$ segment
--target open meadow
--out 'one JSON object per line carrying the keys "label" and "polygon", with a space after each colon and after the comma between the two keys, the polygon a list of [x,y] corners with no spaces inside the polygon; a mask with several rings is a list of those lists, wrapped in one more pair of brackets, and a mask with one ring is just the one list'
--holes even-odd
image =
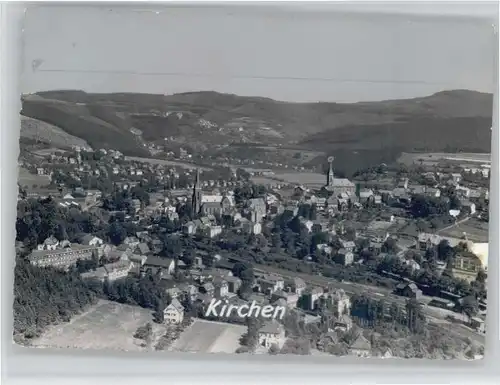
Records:
{"label": "open meadow", "polygon": [[189,163],[185,162],[168,160],[164,159],[149,158],[130,156],[126,156],[124,160],[143,163],[156,164],[182,168],[187,169],[193,169],[198,168],[203,171],[210,171],[211,169],[207,167],[197,165],[193,163]]}
{"label": "open meadow", "polygon": [[48,185],[50,182],[50,178],[46,175],[42,175],[32,174],[26,169],[18,166],[18,183],[23,187],[28,186],[29,190],[35,187],[40,187]]}
{"label": "open meadow", "polygon": [[27,117],[21,115],[21,137],[35,140],[39,142],[48,143],[58,148],[71,148],[71,146],[90,147],[85,140],[69,134],[60,128],[40,120]]}
{"label": "open meadow", "polygon": [[445,230],[440,232],[440,235],[445,236],[456,238],[460,238],[465,235],[466,235],[469,240],[476,243],[481,243],[488,242],[488,223],[475,218],[471,218],[467,220],[456,225],[450,227]]}
{"label": "open meadow", "polygon": [[302,185],[306,186],[310,188],[318,188],[324,185],[326,180],[326,176],[324,174],[312,172],[296,172],[293,171],[289,172],[275,172],[275,174],[269,177],[257,176],[252,177],[252,181],[255,183],[264,184],[268,184],[285,183],[295,185]]}
{"label": "open meadow", "polygon": [[126,305],[108,301],[100,301],[87,311],[73,318],[70,322],[50,327],[43,335],[32,342],[33,347],[93,349],[104,349],[128,351],[141,351],[148,350],[143,341],[133,338],[137,328],[150,322],[153,328],[153,345],[166,332],[166,326],[152,322],[152,311],[136,306]]}
{"label": "open meadow", "polygon": [[482,163],[486,164],[491,163],[491,153],[442,153],[444,152],[436,153],[409,153],[405,152],[401,154],[397,162],[409,165],[422,163],[423,164],[433,164],[437,163],[441,161],[451,161],[469,163]]}
{"label": "open meadow", "polygon": [[247,330],[246,326],[219,322],[196,319],[192,325],[183,332],[180,336],[173,344],[170,349],[171,351],[184,352],[213,353],[235,353],[236,349],[240,346],[239,339]]}

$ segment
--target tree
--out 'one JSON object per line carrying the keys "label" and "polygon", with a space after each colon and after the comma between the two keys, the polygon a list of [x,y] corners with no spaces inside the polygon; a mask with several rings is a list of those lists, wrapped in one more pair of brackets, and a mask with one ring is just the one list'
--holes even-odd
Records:
{"label": "tree", "polygon": [[195,260],[196,254],[194,250],[190,249],[189,248],[182,256],[182,260],[186,265],[189,269],[190,268],[193,266]]}
{"label": "tree", "polygon": [[398,303],[392,302],[389,309],[389,313],[391,320],[393,324],[398,323],[400,320],[400,310],[397,304]]}
{"label": "tree", "polygon": [[240,277],[243,283],[245,283],[249,285],[252,285],[254,281],[254,273],[253,268],[249,267],[241,272]]}
{"label": "tree", "polygon": [[272,233],[271,238],[271,251],[275,253],[278,253],[281,249],[281,238],[279,233]]}
{"label": "tree", "polygon": [[151,339],[152,335],[152,327],[151,323],[148,322],[146,325],[138,327],[134,335],[134,338],[141,339],[147,341]]}
{"label": "tree", "polygon": [[254,318],[247,318],[247,332],[242,336],[240,340],[240,345],[248,347],[251,351],[258,345],[258,331],[261,325],[261,320]]}
{"label": "tree", "polygon": [[325,263],[326,263],[327,259],[325,254],[322,250],[318,249],[316,249],[314,253],[315,262],[321,265]]}
{"label": "tree", "polygon": [[444,239],[440,241],[440,242],[437,246],[437,255],[440,261],[446,261],[450,258],[449,257],[453,255],[453,249],[450,245],[448,241],[449,240]]}
{"label": "tree", "polygon": [[424,220],[420,218],[418,218],[415,224],[419,232],[424,232],[429,230],[429,224]]}
{"label": "tree", "polygon": [[193,302],[190,295],[187,295],[182,302],[182,307],[183,305],[186,314],[189,315],[195,315],[194,311],[195,309]]}
{"label": "tree", "polygon": [[410,210],[414,217],[419,218],[423,218],[428,217],[431,215],[439,215],[446,214],[448,211],[450,206],[447,200],[439,198],[432,197],[428,197],[423,195],[418,195],[413,198],[411,203]]}
{"label": "tree", "polygon": [[248,266],[245,264],[241,262],[236,262],[233,267],[232,272],[234,276],[241,278],[241,274],[244,270],[248,269]]}
{"label": "tree", "polygon": [[393,238],[389,237],[384,243],[383,247],[386,252],[389,253],[396,253],[397,251],[397,241]]}
{"label": "tree", "polygon": [[462,205],[460,200],[456,194],[454,194],[449,197],[450,199],[450,209],[459,210],[462,208]]}
{"label": "tree", "polygon": [[298,216],[295,216],[288,224],[288,228],[292,231],[297,234],[300,234],[302,226],[302,224]]}
{"label": "tree", "polygon": [[23,259],[18,259],[15,266],[14,287],[14,334],[23,335],[27,338],[35,337],[45,330],[49,325],[68,321],[74,316],[96,302],[98,297],[102,295],[102,283],[91,280],[87,281],[81,280],[77,274],[65,273],[50,267],[40,268],[27,263]]}
{"label": "tree", "polygon": [[422,334],[425,329],[426,319],[423,313],[421,305],[416,299],[412,298],[413,299],[408,300],[406,306],[407,319],[407,323],[408,327],[412,333],[417,334]]}
{"label": "tree", "polygon": [[427,249],[424,257],[429,263],[430,264],[435,264],[437,261],[438,257],[438,253],[435,247],[430,247],[432,248]]}
{"label": "tree", "polygon": [[381,299],[377,302],[376,311],[376,316],[378,320],[383,321],[385,318],[385,310],[386,304],[384,300],[382,299]]}
{"label": "tree", "polygon": [[311,205],[307,204],[303,204],[298,207],[298,213],[297,215],[305,218],[309,218],[310,216]]}
{"label": "tree", "polygon": [[348,346],[344,343],[340,343],[336,344],[333,344],[335,345],[329,347],[328,350],[329,353],[336,356],[343,356],[347,355],[349,351]]}
{"label": "tree", "polygon": [[257,251],[261,251],[261,250],[266,248],[268,244],[266,237],[261,234],[260,234],[256,236],[256,245],[255,247]]}
{"label": "tree", "polygon": [[238,180],[243,181],[247,181],[250,179],[251,175],[245,170],[241,168],[237,168],[236,171],[236,176]]}
{"label": "tree", "polygon": [[269,349],[268,352],[269,354],[274,355],[278,354],[280,351],[280,349],[278,345],[276,344],[272,344]]}
{"label": "tree", "polygon": [[108,235],[110,239],[113,244],[118,245],[122,243],[125,239],[127,237],[127,233],[123,225],[116,221],[112,223],[111,224],[108,231]]}
{"label": "tree", "polygon": [[478,303],[475,297],[471,296],[467,296],[462,299],[461,304],[460,306],[463,313],[467,315],[469,319],[476,315],[478,310]]}
{"label": "tree", "polygon": [[295,249],[296,235],[293,231],[289,230],[286,230],[282,235],[282,240],[284,245],[286,249],[287,254],[292,255],[296,254],[295,253]]}
{"label": "tree", "polygon": [[487,276],[486,272],[482,269],[478,272],[476,279],[476,282],[483,284],[487,283],[486,282]]}
{"label": "tree", "polygon": [[307,217],[311,220],[316,220],[317,218],[317,208],[316,204],[313,204],[310,209],[309,213],[309,217]]}
{"label": "tree", "polygon": [[251,186],[247,184],[244,184],[246,185],[236,187],[234,191],[234,196],[236,205],[241,205],[248,200],[252,198],[253,194],[253,192]]}

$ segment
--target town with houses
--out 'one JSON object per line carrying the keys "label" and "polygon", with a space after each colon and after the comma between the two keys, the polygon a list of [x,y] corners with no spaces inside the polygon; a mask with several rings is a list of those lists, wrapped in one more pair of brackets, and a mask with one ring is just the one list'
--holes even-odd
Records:
{"label": "town with houses", "polygon": [[[51,324],[65,322],[100,304],[146,309],[150,318],[122,339],[134,338],[147,349],[173,351],[215,351],[209,347],[233,333],[233,341],[217,351],[229,353],[292,354],[396,358],[477,358],[483,355],[487,300],[489,161],[454,155],[422,159],[415,153],[413,164],[375,165],[346,178],[337,176],[333,165],[334,155],[323,159],[325,170],[323,183],[301,184],[275,178],[270,170],[257,171],[240,164],[227,167],[220,163],[198,165],[183,151],[172,164],[126,157],[117,150],[74,147],[70,149],[22,149],[19,162],[16,276],[23,294],[15,298],[15,340],[33,346]],[[252,304],[286,307],[284,318],[273,318],[209,315],[205,309],[216,299],[236,307]],[[40,293],[34,283],[45,280],[47,290],[60,291],[60,301],[47,299],[47,314],[35,317],[26,298]],[[98,321],[88,328],[102,328]]]}

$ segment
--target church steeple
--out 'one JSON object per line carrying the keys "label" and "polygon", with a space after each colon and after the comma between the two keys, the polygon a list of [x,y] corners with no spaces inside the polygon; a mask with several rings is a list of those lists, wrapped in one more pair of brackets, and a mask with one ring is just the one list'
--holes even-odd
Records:
{"label": "church steeple", "polygon": [[329,156],[331,157],[328,157],[329,166],[329,170],[327,176],[327,181],[326,186],[333,186],[334,179],[333,166],[334,157],[333,156]]}
{"label": "church steeple", "polygon": [[194,186],[198,191],[201,187],[200,186],[200,170],[198,167],[196,171],[195,182],[195,186]]}
{"label": "church steeple", "polygon": [[193,218],[199,213],[201,205],[201,191],[200,176],[200,172],[199,167],[196,172],[195,181],[193,188],[192,201],[192,218]]}

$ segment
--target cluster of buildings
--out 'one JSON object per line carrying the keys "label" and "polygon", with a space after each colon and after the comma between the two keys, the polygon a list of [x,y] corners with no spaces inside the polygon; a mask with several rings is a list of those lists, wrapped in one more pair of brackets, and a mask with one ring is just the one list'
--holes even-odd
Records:
{"label": "cluster of buildings", "polygon": [[[410,249],[424,254],[429,247],[436,247],[445,239],[452,247],[465,243],[467,252],[456,256],[453,263],[453,274],[470,282],[476,278],[478,270],[487,270],[487,244],[429,233],[406,234],[399,230],[409,221],[404,208],[418,195],[442,199],[446,188],[453,186],[462,206],[453,217],[478,215],[476,204],[489,198],[487,189],[463,183],[461,173],[442,174],[436,171],[423,176],[430,182],[424,185],[411,183],[408,179],[393,180],[391,185],[378,182],[370,186],[334,176],[331,158],[325,185],[316,191],[303,186],[270,190],[259,196],[236,203],[235,181],[200,180],[200,169],[180,172],[174,168],[162,165],[124,161],[123,154],[110,150],[99,150],[103,157],[96,167],[82,158],[79,150],[70,156],[52,154],[50,163],[38,165],[36,173],[52,177],[60,177],[62,172],[77,181],[89,175],[102,178],[112,177],[117,187],[128,189],[143,181],[155,181],[169,187],[162,191],[150,193],[148,206],[138,199],[131,199],[133,215],[127,215],[124,219],[139,223],[141,219],[166,217],[171,221],[179,222],[179,208],[189,204],[192,219],[178,229],[179,234],[194,235],[211,238],[222,237],[226,231],[258,235],[267,228],[272,229],[274,216],[282,214],[298,218],[301,226],[310,234],[325,233],[328,241],[316,246],[319,253],[344,266],[363,262],[355,257],[359,251],[355,240],[366,239],[366,249],[380,259],[386,254],[383,250],[384,243],[391,237],[395,242],[398,256],[415,271],[421,268],[416,261],[405,257],[405,252]],[[290,279],[272,274],[256,273],[254,286],[248,299],[243,300],[238,294],[242,281],[231,273],[231,263],[217,255],[207,255],[197,249],[193,266],[186,266],[181,260],[158,257],[165,245],[155,232],[143,228],[136,235],[127,237],[121,245],[113,246],[90,234],[83,236],[78,245],[50,237],[28,256],[29,262],[40,267],[51,266],[67,270],[79,260],[97,259],[101,261],[98,268],[81,274],[83,278],[110,282],[130,276],[135,277],[154,274],[161,278],[159,283],[172,300],[164,311],[165,323],[182,324],[186,310],[182,304],[186,299],[206,305],[214,298],[224,298],[235,304],[252,301],[295,309],[307,320],[318,311],[330,311],[339,319],[336,329],[349,330],[353,324],[348,316],[350,305],[349,297],[343,292],[309,285],[299,278]],[[98,208],[102,195],[100,191],[79,187],[62,194],[58,201],[61,207]],[[282,325],[274,321],[268,321],[259,332],[259,345],[266,347],[284,344],[284,331]],[[350,212],[356,213],[367,207],[379,208],[377,217],[367,222],[358,221],[332,220]],[[415,285],[405,284],[397,289],[401,295],[418,298],[421,294]],[[366,342],[361,335],[352,346],[356,355],[367,355]],[[315,218],[299,215],[303,205],[316,208]],[[182,271],[182,281],[173,278],[175,271]],[[306,261],[314,261],[315,255],[306,256]],[[58,169],[57,164],[65,164],[64,168]]]}
{"label": "cluster of buildings", "polygon": [[460,245],[464,245],[464,252],[456,254],[453,261],[452,272],[454,277],[461,278],[469,282],[471,282],[475,280],[479,271],[482,270],[486,272],[488,271],[488,242],[482,242],[484,243],[470,241],[466,238],[457,238],[428,233],[420,233],[418,236],[418,249],[423,252],[427,251],[430,248],[438,247],[442,242],[446,242],[451,247],[456,247]]}
{"label": "cluster of buildings", "polygon": [[[214,299],[228,300],[230,304],[238,305],[256,303],[262,306],[266,305],[281,306],[291,310],[300,311],[305,319],[315,312],[327,310],[343,321],[337,326],[346,330],[351,327],[352,322],[347,320],[351,304],[349,297],[344,291],[308,285],[300,278],[286,278],[275,274],[255,273],[254,282],[251,293],[245,301],[238,294],[243,281],[231,272],[232,263],[222,260],[221,256],[198,253],[192,266],[188,267],[182,261],[156,256],[150,250],[142,250],[140,240],[128,239],[126,243],[117,247],[103,243],[100,238],[85,235],[85,244],[70,247],[50,236],[39,248],[45,251],[45,260],[39,257],[39,250],[34,250],[28,259],[38,266],[52,266],[66,270],[80,259],[90,259],[98,256],[105,263],[95,269],[81,274],[82,278],[110,282],[127,277],[140,277],[150,273],[160,278],[158,285],[172,299],[162,314],[167,324],[179,324],[183,322],[185,315],[184,301],[188,300],[206,307]],[[268,320],[259,331],[259,345],[265,347],[269,347],[274,344],[281,347],[285,341],[284,327],[275,320]],[[173,279],[174,271],[182,272],[182,279]],[[219,265],[226,267],[207,267],[205,263]],[[86,250],[86,255],[74,250]],[[142,251],[146,251],[146,255],[138,254]]]}
{"label": "cluster of buildings", "polygon": [[[404,256],[404,250],[413,249],[425,252],[426,248],[434,247],[445,238],[452,247],[459,243],[465,243],[470,253],[458,256],[455,260],[454,272],[461,278],[473,280],[479,269],[487,269],[487,244],[424,233],[408,236],[399,232],[400,224],[408,220],[401,204],[409,204],[414,196],[421,195],[444,199],[441,195],[442,187],[453,185],[461,201],[461,216],[476,214],[475,200],[488,198],[488,190],[464,185],[460,174],[440,175],[433,173],[424,176],[430,180],[434,178],[437,182],[434,186],[410,184],[408,179],[399,179],[391,189],[386,185],[370,188],[362,188],[348,179],[335,177],[332,165],[333,159],[329,159],[330,165],[324,187],[319,190],[312,190],[297,185],[289,195],[283,190],[268,190],[263,196],[249,199],[237,206],[233,188],[228,183],[221,185],[212,180],[201,182],[199,168],[195,173],[191,189],[172,189],[164,192],[150,193],[149,205],[145,206],[139,199],[132,199],[132,209],[135,215],[125,217],[138,223],[141,218],[167,216],[170,221],[179,221],[178,209],[181,205],[190,204],[192,220],[183,225],[181,231],[187,235],[198,235],[211,238],[219,237],[227,230],[256,235],[261,234],[264,228],[273,225],[272,220],[275,216],[286,213],[291,218],[299,215],[301,205],[314,206],[317,211],[316,219],[298,217],[301,225],[311,233],[325,233],[341,242],[339,247],[333,247],[330,242],[317,245],[318,251],[344,265],[354,264],[356,249],[354,239],[362,238],[368,240],[368,248],[374,255],[382,255],[383,243],[390,237],[396,240],[400,257]],[[74,245],[61,247],[55,251],[42,247],[29,257],[41,264],[71,264],[79,255],[84,259],[92,255],[90,245]],[[342,220],[333,225],[330,219],[350,210],[356,212],[364,207],[379,207],[378,217],[368,223],[351,221],[349,230]],[[75,199],[83,199],[86,207],[98,205],[102,194],[97,190],[86,190],[80,187],[72,193],[67,193],[62,197],[61,206],[72,207]],[[141,244],[140,255],[144,255],[146,250],[157,254],[163,247],[161,240],[148,236],[147,231],[142,234],[143,241],[137,241],[137,245]],[[112,159],[123,159],[120,153],[99,150]],[[137,169],[126,163],[120,163],[122,168],[126,168],[137,175]],[[415,261],[405,260],[415,271],[421,267]],[[78,151],[74,164],[79,165],[81,161]],[[154,170],[157,165],[149,165]],[[313,255],[306,258],[312,261]],[[122,188],[131,187],[125,184]]]}
{"label": "cluster of buildings", "polygon": [[[121,152],[110,149],[102,149],[94,151],[76,146],[71,151],[43,152],[37,156],[23,155],[19,162],[19,166],[34,174],[47,177],[47,184],[57,185],[64,193],[40,185],[32,188],[27,192],[30,197],[37,197],[44,198],[49,195],[58,197],[61,201],[78,206],[83,206],[82,195],[78,190],[90,190],[91,180],[111,181],[115,186],[125,189],[129,189],[142,183],[163,185],[166,190],[176,190],[192,187],[191,181],[196,167],[182,167],[174,163],[170,164],[159,162],[151,162],[128,159]],[[230,188],[236,186],[236,182],[232,180],[225,180],[213,178],[200,183],[202,188]],[[95,159],[87,154],[97,154]],[[72,188],[71,185],[79,185],[83,187]]]}

